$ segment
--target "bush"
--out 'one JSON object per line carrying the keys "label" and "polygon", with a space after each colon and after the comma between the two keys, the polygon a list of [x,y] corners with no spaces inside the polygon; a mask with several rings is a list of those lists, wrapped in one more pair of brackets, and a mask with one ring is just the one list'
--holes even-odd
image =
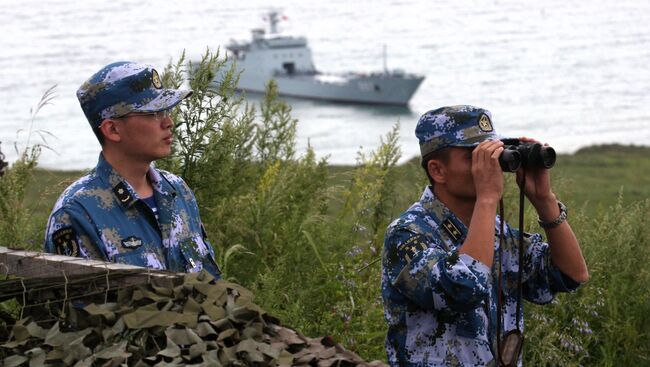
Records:
{"label": "bush", "polygon": [[[158,165],[180,174],[195,191],[209,236],[215,246],[225,278],[239,282],[255,292],[260,303],[287,323],[311,335],[334,334],[349,346],[382,358],[384,331],[380,292],[380,266],[378,262],[385,228],[395,210],[396,163],[399,158],[397,126],[388,134],[378,150],[367,155],[360,153],[357,167],[342,185],[328,186],[328,167],[325,160],[317,161],[311,147],[301,157],[294,151],[296,122],[290,115],[290,107],[278,99],[276,85],[271,81],[259,110],[232,92],[237,79],[232,70],[224,71],[226,63],[208,50],[200,62],[184,69],[184,59],[169,65],[164,76],[166,85],[182,86],[184,75],[189,75],[189,84],[195,94],[183,102],[175,118],[175,143],[172,156]],[[211,84],[215,75],[222,81],[219,85]]]}

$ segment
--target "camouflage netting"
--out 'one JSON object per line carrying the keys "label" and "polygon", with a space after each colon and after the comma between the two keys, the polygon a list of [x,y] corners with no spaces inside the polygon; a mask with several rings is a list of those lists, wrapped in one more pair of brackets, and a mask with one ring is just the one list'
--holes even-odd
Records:
{"label": "camouflage netting", "polygon": [[8,341],[1,345],[5,356],[4,366],[142,366],[382,366],[382,362],[367,363],[354,353],[343,348],[328,337],[314,339],[306,337],[291,329],[280,325],[278,320],[268,314],[253,302],[253,294],[241,286],[225,281],[213,282],[213,278],[205,272],[184,275],[183,284],[173,287],[160,287],[153,285],[144,285],[120,290],[115,303],[91,303],[68,308],[65,320],[56,322],[48,329],[39,326],[34,317],[25,317],[13,325]]}

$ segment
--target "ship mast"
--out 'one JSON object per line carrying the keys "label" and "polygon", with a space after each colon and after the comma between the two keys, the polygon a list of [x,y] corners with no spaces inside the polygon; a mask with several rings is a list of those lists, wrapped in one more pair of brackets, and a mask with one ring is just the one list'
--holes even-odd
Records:
{"label": "ship mast", "polygon": [[278,12],[274,10],[274,11],[269,12],[270,33],[271,34],[276,34],[277,32],[277,24],[279,21],[278,16]]}

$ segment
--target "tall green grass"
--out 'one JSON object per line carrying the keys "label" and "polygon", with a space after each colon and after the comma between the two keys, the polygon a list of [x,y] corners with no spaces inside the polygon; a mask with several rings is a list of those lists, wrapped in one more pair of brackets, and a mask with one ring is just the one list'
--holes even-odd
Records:
{"label": "tall green grass", "polygon": [[[33,181],[33,172],[37,164],[42,149],[48,149],[46,136],[51,135],[45,130],[36,128],[34,124],[37,115],[40,110],[51,102],[54,97],[55,85],[45,92],[35,107],[30,110],[30,118],[27,124],[27,131],[18,131],[25,136],[24,147],[20,152],[17,146],[18,159],[7,169],[3,166],[5,172],[0,177],[0,245],[7,247],[33,247],[38,246],[35,237],[42,230],[41,223],[33,221],[32,207],[28,205],[26,200],[27,188]],[[33,141],[38,136],[37,142]]]}
{"label": "tall green grass", "polygon": [[[179,86],[187,82],[196,93],[177,110],[173,154],[158,165],[181,175],[195,191],[207,231],[217,253],[225,276],[253,290],[258,303],[285,323],[309,335],[330,335],[368,359],[384,359],[385,328],[380,293],[380,257],[386,225],[417,199],[427,181],[416,159],[399,166],[398,126],[381,137],[376,151],[359,152],[356,165],[348,167],[332,167],[324,160],[317,160],[311,147],[298,153],[295,140],[296,120],[291,117],[291,108],[279,99],[274,83],[268,85],[266,98],[257,106],[232,92],[238,77],[229,70],[218,89],[209,89],[210,82],[223,66],[223,60],[208,51],[202,59],[188,67],[183,57],[168,67],[163,77],[167,86]],[[541,307],[527,304],[525,360],[531,366],[650,366],[650,236],[648,225],[650,189],[647,184],[650,148],[601,147],[584,150],[573,156],[561,156],[553,173],[555,190],[570,209],[570,221],[580,240],[590,269],[591,281],[574,294],[561,295],[555,303]],[[44,182],[57,182],[64,178],[55,173],[33,170],[35,164],[24,167],[18,161],[0,181],[0,189],[12,193],[13,203],[1,207],[3,218],[21,217],[23,222],[12,219],[0,227],[3,244],[27,245],[42,242],[42,233],[19,232],[20,222],[44,229],[44,216],[28,211],[30,198],[37,197],[52,205],[56,197]],[[510,176],[506,196],[509,218],[515,218],[516,193]],[[33,173],[39,180],[33,195],[24,196],[24,188]],[[528,207],[526,229],[538,232],[533,211]]]}

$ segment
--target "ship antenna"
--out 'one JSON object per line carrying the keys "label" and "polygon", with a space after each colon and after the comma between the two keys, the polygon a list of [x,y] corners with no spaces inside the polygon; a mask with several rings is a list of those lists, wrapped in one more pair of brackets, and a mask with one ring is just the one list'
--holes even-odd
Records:
{"label": "ship antenna", "polygon": [[383,63],[384,73],[387,74],[388,74],[387,61],[387,49],[386,44],[383,44]]}

